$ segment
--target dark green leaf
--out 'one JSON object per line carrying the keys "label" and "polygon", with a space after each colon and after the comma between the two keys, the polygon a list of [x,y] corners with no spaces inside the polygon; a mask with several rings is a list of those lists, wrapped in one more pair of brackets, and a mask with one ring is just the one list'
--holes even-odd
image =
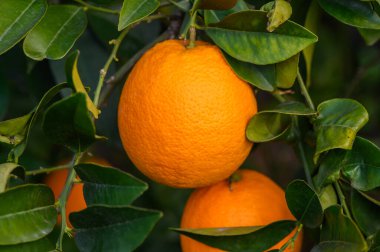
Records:
{"label": "dark green leaf", "polygon": [[275,69],[274,65],[268,65],[262,66],[240,61],[232,57],[225,53],[223,55],[228,63],[239,77],[244,80],[256,87],[263,90],[272,92],[275,88],[274,86],[275,80]]}
{"label": "dark green leaf", "polygon": [[173,229],[176,231],[193,239],[213,247],[215,247],[223,250],[241,252],[260,252],[269,249],[283,239],[293,231],[297,224],[293,221],[278,221],[262,227],[238,227],[218,228],[196,229]]}
{"label": "dark green leaf", "polygon": [[342,161],[339,165],[343,172],[343,174],[351,180],[351,185],[355,188],[359,190],[368,191],[380,186],[380,149],[376,145],[369,141],[363,138],[357,137],[354,143],[352,150],[346,152]]}
{"label": "dark green leaf", "polygon": [[44,185],[24,185],[22,186],[16,187],[0,194],[0,245],[9,245],[33,241],[37,240],[47,235],[52,231],[57,219],[57,212],[54,206],[54,195],[50,188]]}
{"label": "dark green leaf", "polygon": [[19,251],[26,252],[32,252],[53,251],[55,248],[55,244],[50,241],[47,237],[43,238],[35,241],[13,245],[4,246],[0,246],[0,251],[3,252],[21,252]]}
{"label": "dark green leaf", "polygon": [[356,252],[361,251],[360,248],[361,248],[360,245],[349,242],[341,241],[325,241],[320,243],[311,250],[311,252],[338,252],[342,251],[347,252]]}
{"label": "dark green leaf", "polygon": [[0,141],[9,144],[13,144],[13,145],[17,144],[23,140],[26,132],[27,126],[33,113],[29,113],[29,114],[17,118],[11,119],[1,122],[0,123]]}
{"label": "dark green leaf", "polygon": [[25,54],[29,57],[35,60],[41,60],[45,58],[56,60],[64,57],[72,47],[77,39],[78,39],[85,29],[87,24],[87,18],[82,8],[70,5],[51,5],[42,20],[30,31],[25,39],[23,46]]}
{"label": "dark green leaf", "polygon": [[380,252],[380,232],[377,232],[372,241],[372,244],[370,252]]}
{"label": "dark green leaf", "polygon": [[238,0],[234,7],[230,9],[226,10],[205,10],[204,12],[204,16],[205,24],[207,25],[211,23],[216,23],[223,19],[225,17],[233,13],[235,13],[241,11],[249,10],[249,8],[245,2],[243,1],[245,0]]}
{"label": "dark green leaf", "polygon": [[[330,207],[325,210],[325,219],[322,225],[320,236],[320,242],[328,242],[330,241],[339,242],[339,244],[346,243],[350,243],[356,245],[361,249],[356,251],[366,251],[367,246],[365,241],[359,229],[354,222],[344,215],[340,206],[336,205]],[[351,247],[352,245],[348,246]]]}
{"label": "dark green leaf", "polygon": [[369,2],[366,2],[354,0],[318,0],[321,7],[328,13],[337,19],[341,22],[349,25],[361,28],[376,29],[380,29],[380,18],[373,8]]}
{"label": "dark green leaf", "polygon": [[95,127],[87,109],[86,102],[86,96],[82,93],[77,93],[73,95],[55,103],[47,110],[44,117],[42,126],[45,133],[48,138],[55,143],[64,145],[75,152],[83,151],[87,148],[96,140],[95,133]]}
{"label": "dark green leaf", "polygon": [[318,116],[314,123],[315,129],[317,134],[316,151],[313,159],[316,161],[321,153],[336,148],[347,149],[351,149],[357,132],[368,122],[368,114],[365,108],[361,104],[354,100],[348,99],[334,99],[323,102],[317,107]]}
{"label": "dark green leaf", "polygon": [[236,5],[237,1],[238,0],[199,0],[198,10],[199,9],[214,10],[225,10],[233,8]]}
{"label": "dark green leaf", "polygon": [[380,220],[379,216],[380,210],[380,205],[377,205],[370,201],[359,192],[352,188],[351,195],[351,207],[353,216],[356,222],[363,232],[368,236],[372,235],[379,231],[380,231]]}
{"label": "dark green leaf", "polygon": [[276,85],[279,89],[280,88],[288,89],[292,87],[294,83],[297,76],[299,59],[299,54],[296,55],[284,61],[280,62],[275,65],[276,71]]}
{"label": "dark green leaf", "polygon": [[162,216],[161,212],[132,207],[118,207],[96,206],[92,206],[82,211],[70,214],[70,221],[73,225],[75,229],[75,240],[80,251],[102,251],[127,252],[132,251],[140,245],[157,222]]}
{"label": "dark green leaf", "polygon": [[2,163],[4,164],[0,164],[0,193],[4,192],[7,185],[8,180],[11,174],[17,174],[19,177],[24,178],[25,174],[25,170],[20,165],[13,163]]}
{"label": "dark green leaf", "polygon": [[46,0],[0,0],[0,9],[2,14],[2,18],[0,24],[0,54],[4,53],[12,47],[24,37],[31,28],[42,18],[46,11],[47,7]]}
{"label": "dark green leaf", "polygon": [[139,21],[145,17],[149,16],[151,14],[159,7],[160,3],[158,0],[124,0],[119,19],[118,30],[120,31],[129,26]]}
{"label": "dark green leaf", "polygon": [[0,75],[0,84],[1,82],[0,89],[0,121],[3,120],[3,119],[7,112],[9,104],[10,104],[10,86],[5,80],[1,74]]}
{"label": "dark green leaf", "polygon": [[80,164],[74,167],[80,178],[84,183],[83,191],[87,206],[95,204],[114,205],[114,206],[121,205],[129,205],[137,198],[148,188],[147,184],[129,174],[117,169],[110,167],[105,167],[90,163],[86,164]]}
{"label": "dark green leaf", "polygon": [[86,97],[86,103],[89,110],[97,120],[99,113],[99,111],[90,98],[82,82],[79,74],[77,64],[78,66],[79,51],[77,50],[71,54],[68,58],[65,65],[65,69],[67,81],[70,86],[77,92],[83,93]]}
{"label": "dark green leaf", "polygon": [[[287,21],[272,33],[266,31],[267,18],[266,17],[266,12],[253,10],[251,11],[244,11],[232,14],[224,18],[221,22],[205,27],[206,32],[212,39],[215,43],[231,56],[239,60],[256,64],[263,65],[275,63],[283,61],[293,56],[311,44],[317,42],[317,37],[306,29],[291,21]],[[266,44],[265,50],[261,45]]]}
{"label": "dark green leaf", "polygon": [[286,200],[289,208],[292,213],[296,218],[296,219],[302,223],[307,227],[311,228],[315,228],[319,226],[322,222],[323,218],[323,211],[322,206],[319,200],[318,196],[311,187],[301,180],[295,180],[289,184],[286,190]]}
{"label": "dark green leaf", "polygon": [[246,135],[249,140],[253,142],[265,142],[273,140],[278,138],[285,134],[288,129],[290,125],[291,120],[290,116],[282,114],[276,113],[263,113],[259,112],[250,121],[247,127],[246,131]]}
{"label": "dark green leaf", "polygon": [[374,44],[378,41],[379,41],[380,37],[380,30],[371,29],[359,28],[358,29],[358,30],[360,34],[361,35],[368,46],[372,46]]}
{"label": "dark green leaf", "polygon": [[317,189],[317,190],[321,190],[324,186],[328,185],[336,181],[340,178],[340,173],[341,169],[340,164],[342,161],[343,156],[345,152],[344,150],[335,150],[326,154],[326,155],[321,162],[317,175],[314,178],[314,184]]}
{"label": "dark green leaf", "polygon": [[267,31],[272,32],[291,17],[292,12],[292,8],[289,2],[285,0],[275,0],[274,3],[273,7],[267,14],[268,18]]}

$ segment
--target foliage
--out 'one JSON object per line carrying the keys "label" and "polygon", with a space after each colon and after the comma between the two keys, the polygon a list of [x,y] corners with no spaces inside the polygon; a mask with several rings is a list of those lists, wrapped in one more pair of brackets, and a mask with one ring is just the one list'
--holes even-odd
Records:
{"label": "foliage", "polygon": [[[141,55],[157,42],[176,36],[189,39],[191,47],[196,31],[199,38],[215,44],[223,51],[225,59],[238,76],[248,82],[263,98],[263,109],[249,121],[246,131],[247,138],[260,146],[283,140],[295,148],[303,167],[305,180],[285,181],[288,207],[296,218],[296,222],[284,220],[261,227],[242,227],[219,229],[174,230],[211,246],[230,251],[264,251],[296,229],[295,235],[279,250],[283,251],[292,244],[300,232],[314,229],[316,234],[306,246],[312,251],[380,251],[380,224],[378,192],[380,185],[380,149],[375,143],[357,135],[362,128],[365,136],[377,131],[380,121],[378,99],[371,90],[379,82],[379,51],[376,46],[366,47],[362,44],[374,45],[380,38],[380,1],[340,0],[287,1],[283,0],[268,1],[162,0],[76,0],[58,1],[36,0],[1,0],[0,41],[0,196],[0,251],[70,251],[70,245],[81,251],[132,251],[139,247],[162,216],[161,212],[130,205],[137,199],[137,205],[152,206],[139,196],[148,188],[146,183],[119,169],[83,163],[83,156],[101,148],[113,153],[120,145],[115,129],[117,98],[120,84]],[[38,184],[41,180],[39,175],[62,167],[35,169],[34,167],[55,163],[62,155],[57,152],[71,155],[70,173],[63,192],[56,203],[49,187]],[[180,211],[179,202],[184,200],[168,199],[167,192],[176,197],[176,192],[153,183],[147,197],[166,204],[165,214],[169,216],[157,228],[157,233],[171,237],[174,232],[168,232],[168,226],[178,226],[176,213]],[[83,183],[87,209],[69,215],[74,228],[68,228],[65,218],[65,204],[73,182]],[[20,79],[24,86],[31,89],[18,94],[19,100],[12,100],[11,93],[17,93]],[[350,56],[354,53],[360,57],[356,74]],[[59,212],[62,216],[61,227],[53,231]],[[349,44],[353,35],[358,49]],[[288,167],[276,167],[285,174]],[[33,99],[24,99],[26,93],[30,93]],[[127,159],[118,164],[131,164]],[[330,22],[337,29],[332,32]],[[356,92],[360,83],[362,92]],[[17,112],[9,113],[8,107]],[[358,40],[359,33],[363,40]]]}

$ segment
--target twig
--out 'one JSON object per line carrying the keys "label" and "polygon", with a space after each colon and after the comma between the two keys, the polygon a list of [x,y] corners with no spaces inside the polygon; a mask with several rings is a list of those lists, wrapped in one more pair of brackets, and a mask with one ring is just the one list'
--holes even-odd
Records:
{"label": "twig", "polygon": [[301,91],[302,95],[304,96],[307,103],[310,109],[313,109],[311,110],[315,111],[315,107],[310,96],[302,78],[301,74],[300,73],[298,68],[297,73],[297,78]]}
{"label": "twig", "polygon": [[343,193],[339,184],[339,182],[335,181],[334,184],[334,186],[337,192],[339,200],[342,206],[344,211],[348,218],[352,220],[352,218],[350,212],[346,203],[344,194]]}
{"label": "twig", "polygon": [[46,173],[48,173],[59,170],[66,169],[71,166],[69,165],[71,164],[63,164],[65,165],[61,165],[52,167],[38,169],[34,170],[27,171],[26,170],[25,175],[30,176]]}
{"label": "twig", "polygon": [[299,234],[302,230],[303,228],[303,224],[299,224],[297,227],[296,233],[293,236],[293,237],[288,240],[279,250],[279,252],[285,251],[289,246],[290,245],[294,243],[295,243],[296,240]]}
{"label": "twig", "polygon": [[105,8],[92,5],[85,2],[81,0],[73,0],[76,2],[84,6],[89,9],[93,9],[91,10],[107,13],[119,15],[117,14],[121,13],[117,10],[114,10]]}

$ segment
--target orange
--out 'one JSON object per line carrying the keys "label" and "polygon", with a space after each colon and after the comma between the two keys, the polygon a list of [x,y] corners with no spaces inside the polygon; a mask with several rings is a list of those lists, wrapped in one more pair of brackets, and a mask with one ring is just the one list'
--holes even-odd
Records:
{"label": "orange", "polygon": [[[81,183],[79,184],[73,184],[71,191],[66,204],[66,218],[68,226],[72,228],[72,226],[69,220],[69,213],[82,210],[86,207],[86,203],[83,194],[83,184]],[[59,170],[49,173],[45,178],[44,183],[48,185],[52,190],[57,201],[63,190],[68,174],[68,169],[63,169]],[[105,166],[111,166],[108,162],[100,158],[95,157],[91,157],[85,161],[96,163]],[[61,220],[59,217],[57,224],[60,224]]]}
{"label": "orange", "polygon": [[[238,178],[235,182],[231,182],[224,180],[208,187],[197,189],[190,196],[186,204],[182,218],[181,224],[181,228],[209,228],[226,227],[249,226],[262,226],[280,220],[294,220],[294,218],[288,209],[285,198],[284,191],[274,182],[269,178],[262,174],[252,170],[240,170],[235,173]],[[219,252],[219,249],[213,248],[181,235],[181,244],[183,252]],[[294,249],[295,252],[301,251],[302,239],[298,236]],[[279,249],[288,239],[294,235],[295,230],[293,233],[271,249]],[[290,246],[286,251],[293,251]]]}
{"label": "orange", "polygon": [[140,171],[153,180],[172,187],[189,188],[205,186],[227,178],[240,166],[250,152],[252,145],[245,137],[245,130],[249,120],[257,111],[256,100],[250,86],[236,75],[227,63],[218,47],[198,40],[194,48],[187,49],[182,40],[169,40],[158,44],[144,54],[134,67],[125,84],[120,98],[118,112],[118,126],[121,139],[125,150],[132,161]]}

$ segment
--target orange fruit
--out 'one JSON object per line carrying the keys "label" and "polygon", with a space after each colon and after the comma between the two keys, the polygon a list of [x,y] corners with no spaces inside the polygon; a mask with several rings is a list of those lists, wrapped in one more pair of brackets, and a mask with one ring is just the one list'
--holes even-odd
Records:
{"label": "orange fruit", "polygon": [[[288,209],[284,192],[278,185],[265,175],[252,170],[240,170],[235,173],[238,178],[235,182],[230,182],[226,180],[221,181],[213,185],[195,190],[190,196],[186,204],[183,214],[181,224],[181,228],[211,228],[226,227],[249,226],[263,226],[279,220],[294,220],[294,218]],[[219,252],[220,250],[203,244],[187,237],[181,235],[181,244],[183,252]],[[279,249],[288,239],[294,235],[294,232],[270,249]],[[301,251],[302,239],[299,235],[294,248],[295,252]],[[293,251],[290,246],[286,251]]]}
{"label": "orange fruit", "polygon": [[[72,228],[72,226],[69,220],[69,213],[82,210],[86,207],[86,203],[83,194],[83,183],[77,183],[73,185],[70,194],[66,203],[66,218],[68,226]],[[68,175],[68,169],[59,170],[49,173],[45,178],[44,183],[48,185],[52,190],[54,194],[56,202],[57,201],[64,188],[65,183]],[[108,162],[100,158],[95,157],[91,157],[85,161],[95,163],[105,166],[111,166]],[[61,220],[59,216],[57,223],[60,224]],[[68,162],[68,161],[62,163],[64,164]]]}
{"label": "orange fruit", "polygon": [[125,150],[132,161],[140,171],[153,180],[172,187],[189,188],[205,186],[227,178],[240,166],[250,152],[252,145],[245,137],[245,130],[249,120],[257,111],[256,99],[249,84],[238,78],[226,61],[218,47],[197,40],[195,48],[187,49],[182,40],[169,40],[158,44],[144,54],[134,67],[125,84],[120,98],[118,112],[118,126],[121,139]]}

